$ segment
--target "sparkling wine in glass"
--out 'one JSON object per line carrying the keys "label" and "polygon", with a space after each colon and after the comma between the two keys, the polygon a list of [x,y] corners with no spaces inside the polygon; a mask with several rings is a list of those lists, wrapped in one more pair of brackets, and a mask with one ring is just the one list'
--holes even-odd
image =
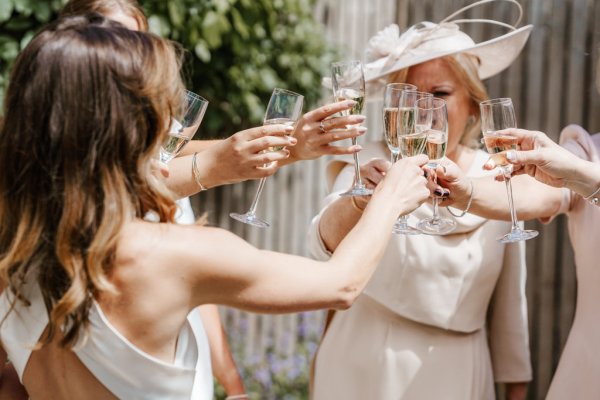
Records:
{"label": "sparkling wine in glass", "polygon": [[[386,86],[383,103],[384,107],[383,112],[384,126],[386,141],[391,154],[392,163],[398,162],[398,156],[407,157],[423,153],[424,140],[419,140],[427,137],[423,134],[419,137],[415,136],[416,130],[416,112],[415,103],[418,98],[422,96],[432,96],[428,93],[417,92],[416,86],[404,83],[393,83]],[[408,225],[408,215],[400,215],[396,221],[392,229],[393,233],[408,235],[420,235],[421,231]]]}
{"label": "sparkling wine in glass", "polygon": [[162,144],[159,153],[160,161],[167,163],[179,154],[183,147],[193,138],[201,123],[208,105],[208,101],[200,96],[186,89],[183,110],[181,117],[177,119],[173,119],[168,136]]}
{"label": "sparkling wine in glass", "polygon": [[486,148],[488,152],[498,163],[504,176],[508,198],[512,224],[511,228],[511,232],[499,238],[498,241],[502,243],[508,243],[527,240],[537,237],[540,232],[533,230],[523,230],[519,227],[514,205],[511,181],[512,165],[507,162],[505,158],[506,151],[511,150],[516,150],[517,146],[516,138],[499,134],[496,132],[504,129],[517,127],[515,113],[511,98],[499,98],[485,101],[480,103],[483,139]]}
{"label": "sparkling wine in glass", "polygon": [[[285,89],[275,88],[271,96],[263,121],[264,125],[282,124],[284,125],[293,126],[300,117],[302,112],[303,102],[303,96]],[[230,217],[244,223],[258,227],[265,228],[271,225],[267,222],[256,217],[256,211],[260,197],[265,185],[266,179],[261,177],[257,191],[249,210],[245,214],[234,213],[230,213]],[[283,147],[271,147],[268,151],[280,151]]]}
{"label": "sparkling wine in glass", "polygon": [[[427,136],[425,146],[425,152],[429,159],[428,166],[433,172],[439,166],[439,161],[445,157],[448,138],[448,121],[446,104],[443,99],[432,97],[427,97],[417,101],[416,105],[419,113],[424,113],[426,120],[431,120],[430,128],[424,131]],[[456,222],[447,218],[443,218],[438,215],[438,197],[434,195],[432,199],[433,205],[433,217],[422,219],[417,226],[422,232],[433,235],[443,235],[452,232],[456,227]]]}
{"label": "sparkling wine in glass", "polygon": [[[365,83],[363,69],[362,65],[360,61],[349,61],[333,63],[331,67],[332,75],[332,84],[334,97],[336,101],[352,100],[357,103],[349,110],[341,111],[342,116],[361,114],[365,99]],[[372,190],[366,188],[361,179],[360,172],[360,167],[357,153],[355,151],[354,156],[355,177],[353,187],[346,192],[341,194],[343,196],[367,196],[373,194]],[[357,145],[357,139],[355,136],[352,140],[352,145]],[[355,125],[348,125],[347,128],[353,128]]]}

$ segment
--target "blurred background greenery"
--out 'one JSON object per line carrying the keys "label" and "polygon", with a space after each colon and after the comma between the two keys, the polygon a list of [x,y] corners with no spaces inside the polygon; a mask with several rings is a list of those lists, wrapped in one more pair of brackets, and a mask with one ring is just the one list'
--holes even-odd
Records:
{"label": "blurred background greenery", "polygon": [[[324,42],[323,28],[313,17],[313,0],[141,0],[153,32],[181,43],[187,51],[184,74],[188,88],[208,99],[210,103],[201,131],[202,138],[227,136],[237,131],[260,123],[271,92],[274,87],[281,87],[304,94],[307,106],[313,106],[321,95],[320,78],[334,57],[334,50]],[[8,81],[10,68],[20,50],[26,45],[40,27],[57,17],[58,11],[67,0],[0,0],[0,101],[2,101]]]}

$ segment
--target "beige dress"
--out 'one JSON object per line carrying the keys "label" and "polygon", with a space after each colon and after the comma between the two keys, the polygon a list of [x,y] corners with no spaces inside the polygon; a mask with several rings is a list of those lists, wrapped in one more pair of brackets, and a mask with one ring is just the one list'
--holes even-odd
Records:
{"label": "beige dress", "polygon": [[[566,201],[564,201],[562,211],[567,213],[569,234],[574,251],[577,277],[577,303],[573,325],[547,396],[547,400],[578,399],[576,400],[600,399],[600,255],[598,249],[600,230],[600,207],[591,204],[575,193],[567,191]],[[582,158],[600,164],[600,134],[590,135],[580,127],[572,125],[564,129],[561,135],[561,144]]]}
{"label": "beige dress", "polygon": [[[346,399],[406,399],[482,400],[494,398],[494,382],[522,382],[531,380],[525,289],[525,256],[523,243],[504,245],[495,240],[510,230],[510,223],[486,220],[468,213],[464,218],[456,218],[458,228],[454,234],[446,236],[393,236],[379,266],[364,292],[349,310],[336,313],[328,328],[316,355],[312,395],[315,400]],[[323,260],[329,256],[318,233],[320,214],[313,221],[309,236],[312,254]],[[333,192],[326,200],[327,204],[334,201],[342,190],[350,186],[353,176],[352,168],[346,167],[338,176]],[[488,155],[479,151],[468,175],[475,176],[485,174],[481,168]],[[419,219],[432,215],[431,205],[423,205],[410,216],[409,223],[414,226]],[[376,149],[367,149],[373,156],[388,157],[378,144]],[[451,217],[446,209],[439,209],[444,217]]]}

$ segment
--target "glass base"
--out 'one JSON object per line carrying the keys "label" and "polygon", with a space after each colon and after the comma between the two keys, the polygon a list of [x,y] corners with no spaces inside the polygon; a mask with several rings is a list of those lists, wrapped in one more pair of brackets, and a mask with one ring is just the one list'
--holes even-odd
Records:
{"label": "glass base", "polygon": [[512,243],[532,239],[538,236],[540,232],[533,230],[522,230],[513,230],[509,233],[497,239],[498,242],[503,243]]}
{"label": "glass base", "polygon": [[255,215],[250,213],[243,214],[233,213],[229,213],[230,217],[234,219],[243,223],[251,225],[256,227],[265,228],[269,227],[270,225],[268,222],[258,219]]}
{"label": "glass base", "polygon": [[405,222],[396,222],[392,228],[392,232],[396,234],[413,235],[420,235],[422,232],[418,229],[410,226]]}
{"label": "glass base", "polygon": [[433,218],[422,219],[417,225],[417,228],[423,233],[431,235],[444,235],[449,233],[453,231],[456,227],[456,222],[452,220],[443,218],[438,218],[434,220]]}
{"label": "glass base", "polygon": [[342,196],[370,196],[373,194],[373,190],[369,189],[368,189],[363,185],[358,185],[360,186],[355,186],[346,192],[345,192],[339,195]]}

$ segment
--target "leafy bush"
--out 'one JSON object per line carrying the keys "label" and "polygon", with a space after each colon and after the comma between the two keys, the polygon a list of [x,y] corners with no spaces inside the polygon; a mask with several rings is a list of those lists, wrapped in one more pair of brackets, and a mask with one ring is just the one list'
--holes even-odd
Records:
{"label": "leafy bush", "polygon": [[[201,130],[205,137],[226,135],[261,122],[265,106],[274,87],[282,87],[304,94],[308,105],[314,105],[320,96],[320,78],[333,57],[333,50],[325,43],[323,29],[314,19],[312,12],[313,0],[140,0],[149,18],[151,31],[181,43],[188,50],[184,70],[189,88],[211,101]],[[55,18],[65,0],[0,0],[0,101],[3,97],[7,83],[9,69],[18,53],[42,25]]]}

